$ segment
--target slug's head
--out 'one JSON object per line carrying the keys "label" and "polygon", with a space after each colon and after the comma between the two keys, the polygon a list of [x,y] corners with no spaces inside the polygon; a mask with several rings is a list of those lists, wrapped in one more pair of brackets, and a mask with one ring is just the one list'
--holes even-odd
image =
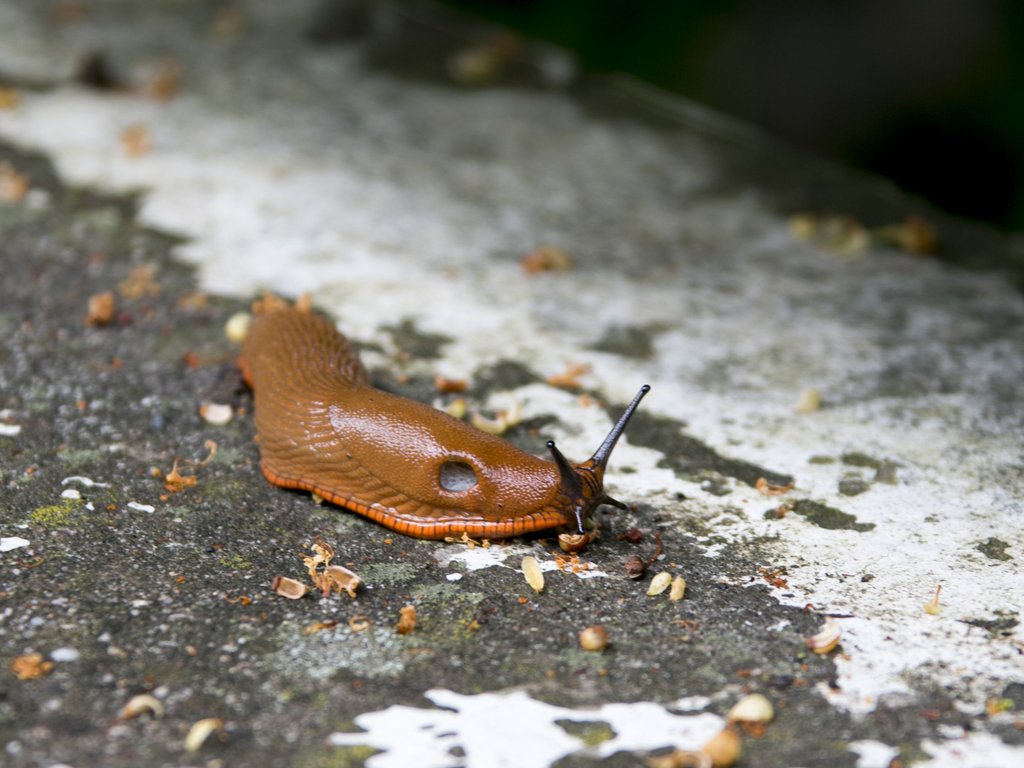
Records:
{"label": "slug's head", "polygon": [[584,534],[584,522],[593,510],[604,503],[624,509],[626,505],[610,497],[604,492],[603,483],[605,470],[611,453],[629,421],[637,409],[640,402],[650,389],[649,385],[643,385],[592,457],[583,463],[576,465],[571,464],[555,445],[554,441],[548,441],[547,446],[559,470],[561,477],[561,492],[568,501],[570,515],[575,519],[579,533]]}

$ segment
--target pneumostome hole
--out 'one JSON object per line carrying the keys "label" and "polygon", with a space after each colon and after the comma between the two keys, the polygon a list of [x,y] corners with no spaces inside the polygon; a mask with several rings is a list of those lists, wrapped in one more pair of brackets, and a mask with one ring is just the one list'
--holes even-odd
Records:
{"label": "pneumostome hole", "polygon": [[450,460],[443,463],[440,468],[439,479],[442,488],[450,492],[461,492],[469,490],[477,484],[477,477],[473,468],[465,462],[456,460]]}

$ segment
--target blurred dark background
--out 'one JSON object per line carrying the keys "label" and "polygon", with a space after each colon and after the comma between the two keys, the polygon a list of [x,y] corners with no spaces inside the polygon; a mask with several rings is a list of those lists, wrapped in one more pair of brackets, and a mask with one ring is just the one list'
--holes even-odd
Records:
{"label": "blurred dark background", "polygon": [[573,51],[586,72],[627,73],[754,124],[787,141],[887,177],[951,213],[988,222],[1003,230],[1024,231],[1024,4],[1018,0],[776,0],[444,0],[448,5],[509,27],[527,37],[552,42]]}

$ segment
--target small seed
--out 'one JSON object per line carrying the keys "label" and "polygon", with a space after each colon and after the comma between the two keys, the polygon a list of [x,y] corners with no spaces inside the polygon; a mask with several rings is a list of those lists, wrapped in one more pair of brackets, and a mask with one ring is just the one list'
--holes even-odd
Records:
{"label": "small seed", "polygon": [[462,397],[457,397],[442,409],[455,419],[462,419],[466,414],[468,407],[466,399]]}
{"label": "small seed", "polygon": [[582,649],[586,651],[599,652],[604,650],[608,643],[608,634],[602,625],[593,625],[582,630],[579,635],[579,642]]}
{"label": "small seed", "polygon": [[195,752],[199,750],[207,740],[211,734],[217,733],[223,741],[224,735],[223,720],[219,718],[205,718],[194,723],[191,727],[185,741],[185,747],[188,752]]}
{"label": "small seed", "polygon": [[164,706],[160,701],[150,694],[141,694],[135,696],[127,702],[122,711],[122,718],[129,719],[148,713],[155,718],[161,718],[164,714]]}
{"label": "small seed", "polygon": [[806,388],[801,393],[794,407],[795,412],[801,414],[805,414],[814,412],[820,409],[822,398],[820,391],[813,388]]}
{"label": "small seed", "polygon": [[936,588],[933,598],[930,601],[923,604],[923,608],[926,613],[930,615],[938,615],[941,611],[939,603],[939,597],[942,586],[940,583]]}
{"label": "small seed", "polygon": [[535,592],[540,593],[544,587],[544,577],[538,561],[533,556],[527,556],[523,558],[521,566],[527,583],[533,588]]}
{"label": "small seed", "polygon": [[686,582],[684,578],[677,576],[672,581],[669,596],[669,600],[674,602],[681,600],[684,596],[686,588]]}
{"label": "small seed", "polygon": [[226,404],[203,402],[199,408],[199,412],[202,418],[208,423],[217,426],[223,426],[230,422],[233,416],[233,410],[231,406]]}
{"label": "small seed", "polygon": [[731,722],[764,723],[770,722],[774,716],[774,711],[771,703],[763,694],[751,694],[738,701],[731,709],[728,714],[727,719]]}
{"label": "small seed", "polygon": [[366,617],[361,615],[357,615],[350,618],[348,624],[350,630],[354,633],[359,633],[367,630],[370,626],[370,620]]}
{"label": "small seed", "polygon": [[646,594],[649,596],[654,596],[660,594],[670,587],[672,580],[672,574],[668,572],[661,572],[653,578]]}
{"label": "small seed", "polygon": [[841,635],[841,631],[838,625],[830,618],[825,621],[818,633],[806,640],[807,646],[815,653],[824,655],[828,653],[838,646]]}
{"label": "small seed", "polygon": [[710,758],[714,768],[726,768],[733,765],[740,757],[740,740],[737,732],[729,727],[720,732],[705,744],[701,751]]}
{"label": "small seed", "polygon": [[245,337],[252,319],[251,315],[247,312],[240,312],[231,316],[225,324],[225,334],[230,341],[237,343],[241,343]]}

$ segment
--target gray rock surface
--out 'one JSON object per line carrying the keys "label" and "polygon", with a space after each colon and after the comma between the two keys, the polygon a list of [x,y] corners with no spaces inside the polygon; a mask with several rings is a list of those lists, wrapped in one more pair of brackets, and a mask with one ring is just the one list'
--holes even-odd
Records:
{"label": "gray rock surface", "polygon": [[[1024,502],[1024,313],[1021,241],[944,217],[886,185],[799,155],[744,127],[628,83],[579,77],[564,53],[529,44],[504,60],[491,31],[418,5],[343,5],[328,19],[311,3],[245,2],[217,12],[204,3],[93,2],[77,15],[20,0],[0,6],[0,83],[9,95],[0,122],[0,259],[3,263],[0,552],[0,737],[9,765],[434,765],[631,765],[659,748],[699,748],[746,692],[764,692],[777,707],[772,724],[742,733],[743,765],[882,766],[894,758],[934,765],[1010,765],[1022,757],[1021,513]],[[634,508],[598,514],[603,535],[585,551],[580,574],[556,568],[551,537],[480,547],[410,539],[263,481],[251,432],[251,398],[239,379],[224,324],[263,288],[294,296],[304,291],[356,341],[380,386],[443,405],[434,377],[467,378],[470,409],[520,412],[508,439],[539,454],[551,437],[572,457],[588,456],[639,383],[654,387],[611,462],[608,489]],[[360,595],[285,600],[269,589],[275,575],[304,576],[300,556],[319,535],[366,583]],[[917,215],[936,236],[935,254],[911,253],[891,241]],[[569,271],[526,273],[520,260],[543,245],[569,254]],[[646,596],[648,577],[661,570],[687,579],[685,600]],[[829,616],[842,634],[838,650],[814,655],[805,643]],[[117,305],[109,326],[86,323],[89,298],[111,290]],[[602,654],[580,651],[576,633],[602,623],[612,642]],[[524,554],[543,561],[547,586],[535,595],[517,569]],[[185,750],[190,727],[211,716],[223,727],[195,752]],[[79,81],[85,55],[101,55],[115,84]],[[627,559],[654,557],[658,535],[664,551],[641,582],[625,578]],[[199,416],[201,402],[232,404],[236,418],[219,427]],[[164,715],[123,716],[136,694],[154,695]],[[475,87],[454,82],[481,59],[501,67]],[[404,636],[394,631],[402,606],[416,606],[418,627]],[[175,463],[196,485],[171,491],[163,483]],[[548,382],[577,364],[588,367],[568,390]],[[774,496],[759,480],[793,489]]]}

